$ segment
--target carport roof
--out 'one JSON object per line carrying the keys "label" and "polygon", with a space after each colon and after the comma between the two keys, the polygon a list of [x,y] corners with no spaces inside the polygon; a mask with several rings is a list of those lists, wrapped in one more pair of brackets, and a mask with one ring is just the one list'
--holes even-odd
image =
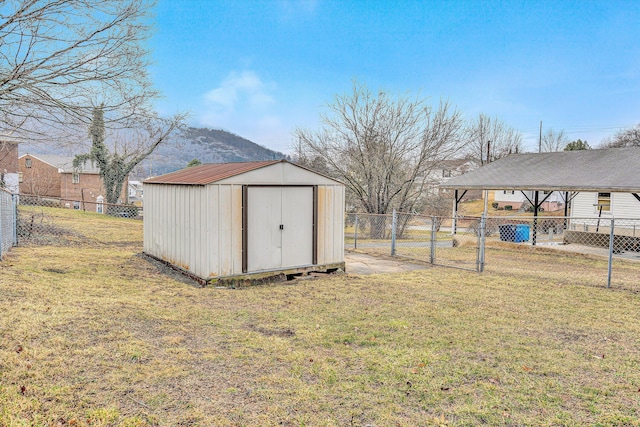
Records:
{"label": "carport roof", "polygon": [[441,188],[461,190],[515,190],[617,192],[640,193],[640,147],[570,151],[564,152],[513,154],[460,176],[452,178],[440,186]]}

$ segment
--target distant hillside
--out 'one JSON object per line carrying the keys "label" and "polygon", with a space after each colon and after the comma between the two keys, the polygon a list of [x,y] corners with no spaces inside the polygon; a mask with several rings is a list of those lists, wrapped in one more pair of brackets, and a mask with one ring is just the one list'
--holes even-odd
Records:
{"label": "distant hillside", "polygon": [[202,163],[213,163],[254,161],[289,158],[287,155],[269,149],[232,133],[223,130],[202,128],[188,128],[180,138],[176,138],[172,141],[157,148],[150,158],[144,161],[136,171],[139,178],[144,178],[150,175],[158,175],[185,168],[191,160],[197,159]]}

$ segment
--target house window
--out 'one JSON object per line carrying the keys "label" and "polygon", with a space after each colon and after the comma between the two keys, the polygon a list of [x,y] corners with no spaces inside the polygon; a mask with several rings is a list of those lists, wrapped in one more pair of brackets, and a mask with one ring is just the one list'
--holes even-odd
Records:
{"label": "house window", "polygon": [[511,195],[515,194],[515,191],[513,190],[504,190],[503,192],[506,196],[507,194]]}
{"label": "house window", "polygon": [[451,177],[451,170],[447,169],[443,169],[442,174],[443,177]]}
{"label": "house window", "polygon": [[27,168],[31,168],[32,166],[32,159],[30,158],[26,158],[25,161],[25,167]]}
{"label": "house window", "polygon": [[73,203],[73,207],[75,210],[79,210],[80,208],[80,202],[78,201],[74,201]]}
{"label": "house window", "polygon": [[79,173],[72,173],[72,183],[75,184],[79,183],[80,176]]}
{"label": "house window", "polygon": [[96,212],[102,214],[103,212],[103,204],[104,200],[103,196],[98,196],[96,199],[97,204],[96,205]]}
{"label": "house window", "polygon": [[608,193],[600,193],[599,191],[597,198],[597,210],[600,211],[604,212],[608,212],[610,211],[611,203],[611,193],[607,192]]}

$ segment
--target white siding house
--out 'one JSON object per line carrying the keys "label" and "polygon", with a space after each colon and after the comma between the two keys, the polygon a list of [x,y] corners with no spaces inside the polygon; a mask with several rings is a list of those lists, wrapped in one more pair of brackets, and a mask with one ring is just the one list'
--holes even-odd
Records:
{"label": "white siding house", "polygon": [[201,165],[144,181],[145,214],[144,219],[144,253],[177,267],[204,281],[257,278],[310,271],[344,269],[344,214],[345,200],[343,184],[283,160],[274,161]]}
{"label": "white siding house", "polygon": [[[595,218],[599,217],[606,218],[640,218],[640,202],[631,193],[603,192],[579,192],[573,199],[571,203],[571,217],[578,218]],[[602,206],[602,210],[600,213],[600,206]]]}
{"label": "white siding house", "polygon": [[[497,203],[500,208],[504,208],[506,206],[512,206],[513,211],[521,208],[523,204],[527,204],[534,199],[534,191],[526,191],[515,190],[494,190],[494,202]],[[549,192],[541,192],[539,196],[542,199],[546,198],[545,202],[541,203],[541,208],[547,211],[556,211],[564,208],[564,199],[561,192],[554,191],[547,197]]]}

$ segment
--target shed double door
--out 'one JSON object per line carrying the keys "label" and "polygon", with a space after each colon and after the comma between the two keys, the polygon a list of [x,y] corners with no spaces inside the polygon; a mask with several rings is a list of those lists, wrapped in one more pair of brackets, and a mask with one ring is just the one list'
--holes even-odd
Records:
{"label": "shed double door", "polygon": [[246,227],[246,272],[295,267],[308,266],[313,264],[314,226],[314,198],[313,187],[248,186],[247,190],[246,207],[247,222]]}

